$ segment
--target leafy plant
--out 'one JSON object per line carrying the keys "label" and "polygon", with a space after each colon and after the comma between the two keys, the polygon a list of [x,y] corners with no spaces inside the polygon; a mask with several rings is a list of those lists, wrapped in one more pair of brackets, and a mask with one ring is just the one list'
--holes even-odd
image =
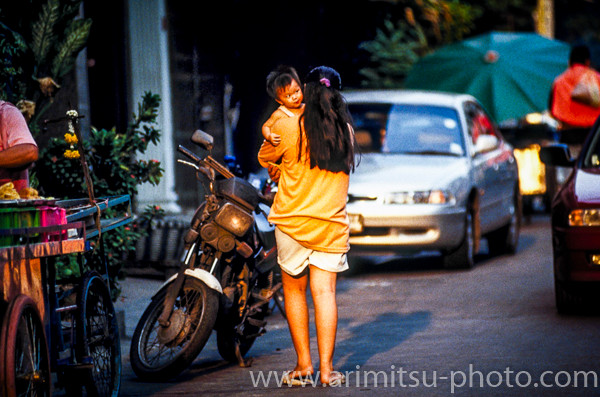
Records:
{"label": "leafy plant", "polygon": [[0,99],[5,100],[12,101],[16,98],[20,98],[26,93],[26,85],[23,79],[24,70],[15,60],[22,56],[26,52],[27,46],[25,42],[21,36],[7,27],[4,23],[0,22]]}
{"label": "leafy plant", "polygon": [[473,22],[477,14],[471,6],[464,4],[457,0],[414,0],[411,7],[404,7],[404,18],[395,22],[389,16],[384,20],[382,28],[378,28],[373,40],[363,42],[358,46],[369,53],[371,66],[363,68],[358,72],[366,79],[362,81],[363,86],[374,88],[399,88],[408,72],[416,61],[440,45],[461,39],[473,26]]}
{"label": "leafy plant", "polygon": [[[126,131],[92,129],[89,139],[83,142],[84,154],[87,160],[96,197],[102,197],[129,194],[133,200],[137,194],[139,185],[143,183],[159,184],[163,170],[157,160],[147,161],[139,158],[147,149],[149,144],[158,144],[161,132],[156,128],[156,120],[160,103],[160,97],[149,92],[145,92],[133,121]],[[73,144],[70,132],[63,137],[57,137],[50,139],[47,145],[40,150],[40,159],[36,168],[37,179],[42,183],[38,188],[43,195],[61,198],[85,197],[87,192],[80,160],[65,154],[73,150]],[[114,229],[103,235],[113,289],[118,290],[118,280],[122,275],[122,262],[135,248],[135,242],[144,236],[145,230],[126,227]],[[73,260],[64,264],[61,275],[77,274],[77,264]],[[89,259],[92,267],[101,265],[101,256],[95,249]],[[107,217],[116,217],[116,211],[110,209],[102,213]]]}
{"label": "leafy plant", "polygon": [[40,130],[39,121],[53,103],[53,98],[60,87],[61,79],[73,69],[76,57],[86,44],[93,20],[78,17],[81,0],[31,0],[3,4],[0,14],[0,41],[4,39],[1,52],[7,53],[12,69],[6,67],[7,61],[2,65],[2,74],[9,74],[12,78],[4,80],[0,84],[0,97],[17,105],[28,119],[30,128],[35,137]]}
{"label": "leafy plant", "polygon": [[399,86],[407,73],[420,56],[417,54],[428,47],[427,40],[421,28],[411,26],[402,20],[395,24],[387,18],[382,29],[378,29],[374,40],[361,43],[359,47],[370,53],[370,61],[374,66],[361,69],[359,73],[366,78],[363,82],[364,86],[379,88],[393,88]]}

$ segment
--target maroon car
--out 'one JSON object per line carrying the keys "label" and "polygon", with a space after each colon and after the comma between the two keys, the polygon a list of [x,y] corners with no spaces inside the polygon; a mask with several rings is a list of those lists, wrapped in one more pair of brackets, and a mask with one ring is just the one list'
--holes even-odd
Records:
{"label": "maroon car", "polygon": [[541,148],[540,157],[545,164],[556,166],[572,167],[573,170],[552,201],[551,215],[556,305],[559,313],[568,313],[595,306],[597,300],[600,283],[600,118],[592,129],[577,159],[571,159],[567,145],[555,144]]}

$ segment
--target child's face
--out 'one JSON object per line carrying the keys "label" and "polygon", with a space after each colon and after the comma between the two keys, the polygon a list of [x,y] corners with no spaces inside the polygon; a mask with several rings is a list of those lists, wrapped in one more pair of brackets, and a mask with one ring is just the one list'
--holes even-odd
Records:
{"label": "child's face", "polygon": [[297,109],[301,107],[303,99],[303,94],[301,88],[294,79],[290,84],[283,88],[277,90],[277,97],[276,101],[287,108],[293,109]]}

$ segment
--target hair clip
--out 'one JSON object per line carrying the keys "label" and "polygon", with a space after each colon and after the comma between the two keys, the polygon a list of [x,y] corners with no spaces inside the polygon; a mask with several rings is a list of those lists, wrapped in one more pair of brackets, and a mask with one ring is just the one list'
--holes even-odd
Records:
{"label": "hair clip", "polygon": [[329,79],[328,79],[324,77],[319,80],[320,84],[321,84],[327,87],[330,87],[330,83]]}

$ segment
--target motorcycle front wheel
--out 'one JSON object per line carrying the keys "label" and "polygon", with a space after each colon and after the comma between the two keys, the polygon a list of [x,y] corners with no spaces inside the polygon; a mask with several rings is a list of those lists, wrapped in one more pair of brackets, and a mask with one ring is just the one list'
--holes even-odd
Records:
{"label": "motorcycle front wheel", "polygon": [[210,336],[217,318],[219,302],[218,292],[210,288],[203,282],[195,278],[186,276],[182,287],[177,296],[170,319],[169,327],[161,327],[158,320],[163,310],[164,302],[168,290],[168,286],[160,291],[152,300],[139,321],[132,339],[130,351],[130,362],[135,373],[140,379],[157,381],[170,379],[182,372],[191,364],[203,348]]}

